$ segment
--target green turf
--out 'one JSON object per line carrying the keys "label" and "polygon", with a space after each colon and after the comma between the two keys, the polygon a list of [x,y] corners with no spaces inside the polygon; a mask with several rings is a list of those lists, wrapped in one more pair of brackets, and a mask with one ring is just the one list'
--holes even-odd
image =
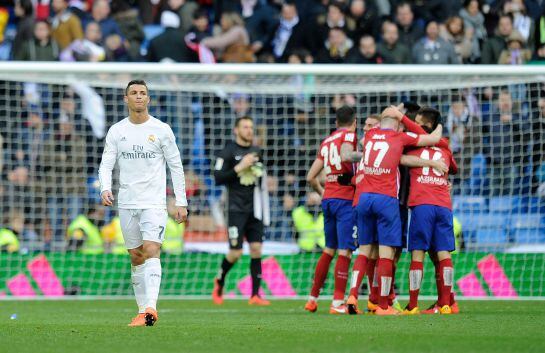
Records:
{"label": "green turf", "polygon": [[[0,352],[34,353],[61,352],[248,352],[254,353],[267,352],[359,352],[363,351],[384,352],[545,352],[545,301],[495,301],[461,302],[462,314],[447,316],[376,317],[372,316],[336,316],[327,314],[328,301],[322,301],[318,313],[312,314],[302,311],[303,301],[274,301],[272,306],[264,308],[249,307],[244,301],[231,301],[218,308],[208,301],[168,300],[160,301],[160,320],[155,327],[126,328],[134,310],[133,300],[102,301],[0,301]],[[18,319],[11,320],[10,316],[15,313]]]}

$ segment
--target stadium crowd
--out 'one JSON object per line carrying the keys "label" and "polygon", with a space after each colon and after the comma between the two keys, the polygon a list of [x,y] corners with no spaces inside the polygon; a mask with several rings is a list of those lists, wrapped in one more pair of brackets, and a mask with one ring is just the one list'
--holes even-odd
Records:
{"label": "stadium crowd", "polygon": [[[171,0],[154,3],[149,1],[97,0],[93,2],[56,0],[35,2],[20,0],[0,13],[0,32],[4,34],[0,52],[0,58],[19,60],[114,61],[259,62],[319,63],[520,64],[545,59],[545,1],[398,1],[376,0],[328,1],[262,1],[258,0],[206,1]],[[216,187],[210,174],[210,165],[216,151],[214,137],[230,138],[234,118],[249,115],[256,121],[256,143],[263,148],[269,173],[268,182],[273,224],[267,231],[267,239],[289,240],[300,230],[292,218],[292,210],[305,211],[315,222],[320,212],[318,199],[308,192],[305,176],[320,139],[326,135],[336,109],[344,104],[355,107],[360,121],[385,106],[409,100],[439,108],[445,119],[445,135],[449,137],[461,173],[453,181],[453,193],[457,195],[545,197],[545,97],[545,87],[536,82],[460,90],[441,90],[434,93],[420,91],[356,95],[346,94],[329,95],[203,94],[188,92],[154,91],[150,113],[169,123],[178,139],[186,172],[192,219],[205,225],[221,223],[221,189]],[[6,111],[0,117],[0,228],[15,230],[30,249],[65,249],[66,228],[80,214],[91,214],[97,201],[96,176],[104,136],[89,117],[89,100],[94,97],[81,87],[1,81],[0,104]],[[125,116],[122,90],[105,87],[94,87],[103,107],[107,107],[104,124],[107,128]],[[97,223],[112,219],[107,213]],[[182,127],[177,119],[187,117]]]}
{"label": "stadium crowd", "polygon": [[436,0],[429,1],[381,0],[179,0],[16,0],[3,2],[0,11],[0,59],[34,61],[109,61],[113,62],[142,61],[268,63],[281,62],[380,64],[508,64],[517,65],[545,61],[545,2],[538,0]]}

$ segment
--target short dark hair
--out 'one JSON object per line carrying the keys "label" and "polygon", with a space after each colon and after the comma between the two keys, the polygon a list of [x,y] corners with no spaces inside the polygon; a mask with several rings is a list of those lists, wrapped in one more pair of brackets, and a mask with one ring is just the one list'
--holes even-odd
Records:
{"label": "short dark hair", "polygon": [[197,8],[194,12],[192,17],[194,21],[195,20],[204,17],[207,19],[209,19],[208,17],[208,13],[205,9],[201,8]]}
{"label": "short dark hair", "polygon": [[420,115],[423,119],[425,124],[430,123],[434,128],[437,126],[437,122],[440,120],[441,116],[440,112],[437,110],[433,108],[429,107],[423,107],[418,111],[417,115]]}
{"label": "short dark hair", "polygon": [[414,12],[412,8],[412,6],[409,2],[405,1],[401,1],[403,2],[399,2],[396,6],[396,12],[402,7],[409,6],[410,10]]}
{"label": "short dark hair", "polygon": [[336,120],[337,124],[341,127],[350,125],[354,122],[355,118],[355,110],[351,107],[347,105],[344,105],[337,109],[336,114]]}
{"label": "short dark hair", "polygon": [[239,126],[240,122],[244,120],[248,120],[252,122],[253,123],[254,121],[252,117],[246,115],[241,117],[236,118],[234,126],[235,128]]}
{"label": "short dark hair", "polygon": [[404,106],[404,107],[406,110],[405,115],[414,121],[416,115],[421,108],[416,102],[410,101],[405,101],[407,102],[403,102]]}
{"label": "short dark hair", "polygon": [[148,90],[148,89],[147,85],[145,81],[140,79],[134,79],[136,80],[131,80],[127,85],[125,89],[125,95],[127,95],[129,90],[130,86],[135,85],[142,85],[146,87],[146,90]]}

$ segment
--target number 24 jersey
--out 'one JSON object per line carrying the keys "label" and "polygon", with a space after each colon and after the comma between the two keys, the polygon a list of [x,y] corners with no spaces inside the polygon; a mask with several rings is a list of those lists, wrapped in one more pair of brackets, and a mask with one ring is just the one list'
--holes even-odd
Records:
{"label": "number 24 jersey", "polygon": [[341,147],[344,143],[352,144],[354,152],[357,147],[357,141],[355,133],[344,129],[337,129],[328,136],[321,144],[319,149],[317,158],[323,161],[326,175],[326,179],[323,199],[337,199],[352,200],[354,196],[354,187],[350,185],[340,185],[337,181],[338,174],[353,174],[354,170],[353,163],[349,162],[342,162],[340,153]]}
{"label": "number 24 jersey", "polygon": [[418,135],[411,133],[398,132],[390,129],[382,129],[376,128],[368,131],[365,136],[364,141],[363,171],[364,177],[362,181],[361,189],[362,193],[373,193],[385,195],[397,198],[399,190],[399,174],[398,167],[405,147],[417,145],[419,139]]}

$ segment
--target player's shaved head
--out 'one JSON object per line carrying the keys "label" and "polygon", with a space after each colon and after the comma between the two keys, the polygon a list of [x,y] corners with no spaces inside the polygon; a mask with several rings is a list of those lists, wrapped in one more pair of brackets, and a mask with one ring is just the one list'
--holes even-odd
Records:
{"label": "player's shaved head", "polygon": [[399,127],[399,121],[395,116],[391,115],[390,115],[385,111],[384,110],[380,116],[380,127],[386,129],[393,129],[397,131]]}
{"label": "player's shaved head", "polygon": [[336,114],[336,122],[338,127],[346,127],[352,125],[355,120],[355,109],[347,105],[344,105],[337,109]]}

